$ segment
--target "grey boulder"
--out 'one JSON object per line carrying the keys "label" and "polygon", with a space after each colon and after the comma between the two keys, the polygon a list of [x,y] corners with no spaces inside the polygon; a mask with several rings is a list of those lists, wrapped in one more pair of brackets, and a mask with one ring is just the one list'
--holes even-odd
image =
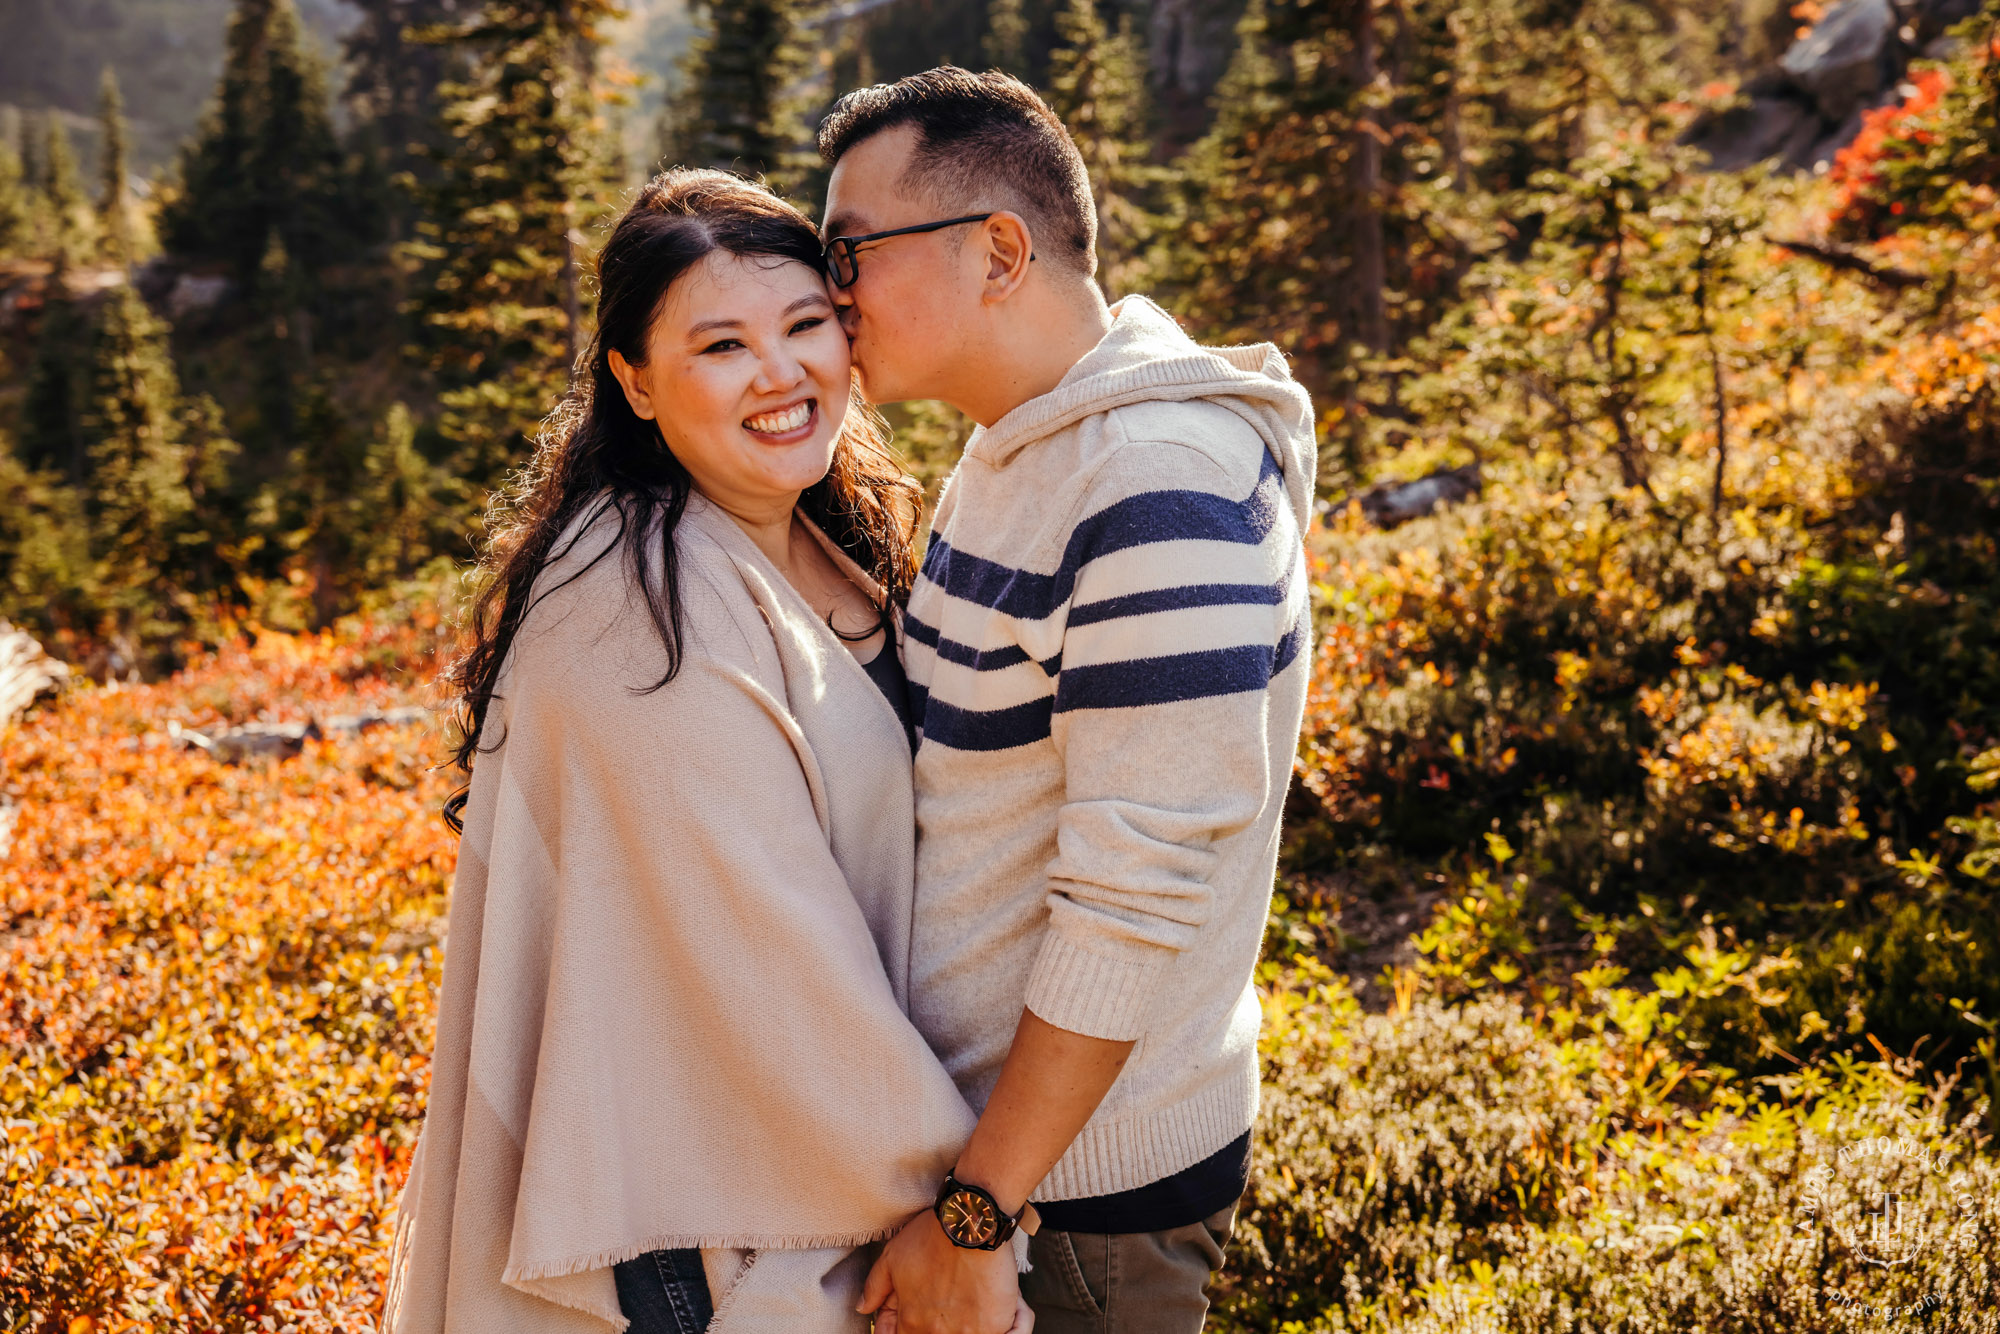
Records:
{"label": "grey boulder", "polygon": [[1899,71],[1895,34],[1897,17],[1887,0],[1841,0],[1803,37],[1786,50],[1779,65],[1792,82],[1811,97],[1823,119],[1836,123],[1845,121],[1856,111],[1871,102]]}

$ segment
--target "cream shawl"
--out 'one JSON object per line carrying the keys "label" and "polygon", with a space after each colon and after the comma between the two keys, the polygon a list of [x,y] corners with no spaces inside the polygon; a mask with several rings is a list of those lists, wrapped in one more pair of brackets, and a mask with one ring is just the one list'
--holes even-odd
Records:
{"label": "cream shawl", "polygon": [[666,657],[619,550],[590,563],[615,538],[616,517],[600,517],[544,572],[482,733],[454,888],[427,1116],[399,1219],[383,1323],[394,1334],[550,1334],[624,1329],[610,1266],[657,1248],[702,1247],[718,1309],[711,1334],[794,1334],[867,1328],[852,1312],[866,1260],[850,1248],[885,1236],[926,1205],[971,1129],[974,1116],[907,1018],[914,833],[910,759],[900,721],[861,667],[726,514],[695,496],[675,534],[687,650],[677,677],[653,693]]}

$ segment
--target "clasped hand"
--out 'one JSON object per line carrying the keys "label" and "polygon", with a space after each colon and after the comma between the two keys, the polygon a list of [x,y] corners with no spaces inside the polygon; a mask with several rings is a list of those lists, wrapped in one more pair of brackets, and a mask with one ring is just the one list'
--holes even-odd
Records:
{"label": "clasped hand", "polygon": [[1021,1297],[1012,1245],[991,1252],[957,1248],[945,1235],[934,1214],[927,1211],[914,1217],[888,1242],[868,1274],[859,1311],[876,1316],[876,1334],[1030,1334],[1035,1318]]}

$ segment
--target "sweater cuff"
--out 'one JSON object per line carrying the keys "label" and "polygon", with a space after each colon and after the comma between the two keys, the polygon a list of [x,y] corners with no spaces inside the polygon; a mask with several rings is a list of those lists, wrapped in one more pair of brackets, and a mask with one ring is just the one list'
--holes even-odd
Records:
{"label": "sweater cuff", "polygon": [[1165,958],[1115,957],[1095,952],[1064,937],[1060,932],[1050,931],[1043,941],[1026,988],[1026,1007],[1047,1023],[1067,1031],[1105,1040],[1132,1041],[1144,1035]]}

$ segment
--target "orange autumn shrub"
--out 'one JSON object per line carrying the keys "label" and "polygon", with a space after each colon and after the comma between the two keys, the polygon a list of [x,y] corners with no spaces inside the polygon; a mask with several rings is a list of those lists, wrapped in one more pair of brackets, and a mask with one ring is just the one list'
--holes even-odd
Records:
{"label": "orange autumn shrub", "polygon": [[23,806],[13,848],[0,870],[0,1326],[44,1330],[371,1330],[393,1214],[422,1111],[446,891],[457,850],[437,815],[450,781],[431,767],[443,747],[426,727],[382,728],[307,742],[297,758],[230,767],[174,743],[169,723],[199,730],[248,721],[297,721],[419,701],[434,667],[423,628],[362,622],[319,637],[262,636],[254,648],[226,647],[159,685],[79,688],[17,723],[4,738],[9,784]]}

